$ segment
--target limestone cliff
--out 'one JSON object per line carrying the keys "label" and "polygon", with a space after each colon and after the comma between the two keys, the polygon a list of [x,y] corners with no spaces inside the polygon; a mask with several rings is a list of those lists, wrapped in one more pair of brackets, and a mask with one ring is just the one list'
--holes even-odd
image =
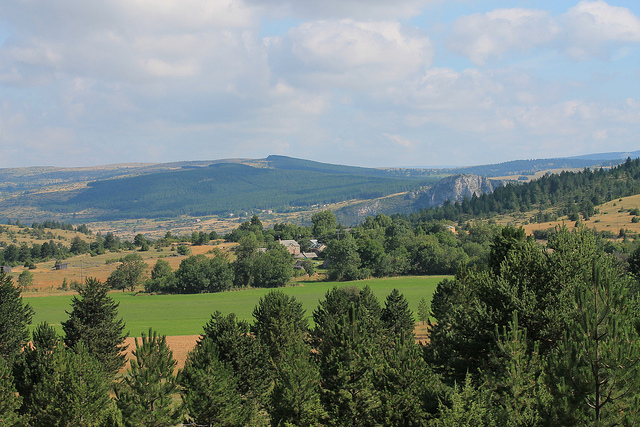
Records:
{"label": "limestone cliff", "polygon": [[450,200],[451,202],[462,201],[465,196],[471,198],[475,193],[477,196],[490,193],[496,188],[505,184],[504,180],[494,180],[484,177],[476,175],[460,174],[446,177],[424,192],[418,195],[415,206],[421,208],[425,208],[443,205],[446,200]]}

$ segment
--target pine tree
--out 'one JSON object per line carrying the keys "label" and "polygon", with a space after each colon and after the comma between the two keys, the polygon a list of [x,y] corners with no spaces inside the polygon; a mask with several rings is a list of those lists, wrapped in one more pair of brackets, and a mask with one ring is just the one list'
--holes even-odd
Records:
{"label": "pine tree", "polygon": [[500,366],[500,370],[487,376],[485,382],[495,390],[496,400],[494,404],[498,411],[498,415],[504,426],[531,426],[543,424],[541,403],[548,401],[549,396],[546,388],[543,383],[543,361],[539,353],[539,346],[537,342],[530,346],[527,340],[527,331],[519,326],[517,311],[515,312],[512,320],[507,327],[503,327],[501,333],[496,326],[497,341],[494,356],[496,360],[495,366]]}
{"label": "pine tree", "polygon": [[71,312],[67,312],[69,319],[61,324],[65,335],[65,344],[72,348],[82,342],[90,354],[94,355],[104,368],[106,372],[114,375],[125,365],[124,341],[128,334],[123,333],[125,326],[123,319],[117,319],[118,311],[118,306],[108,294],[108,287],[95,278],[87,278],[84,287],[80,289],[79,296],[74,296],[71,303],[72,307]]}
{"label": "pine tree", "polygon": [[15,388],[11,371],[4,358],[0,357],[0,427],[17,425],[21,418],[17,412],[21,405],[22,398],[17,393]]}
{"label": "pine tree", "polygon": [[230,369],[236,380],[238,390],[243,397],[246,408],[253,408],[256,413],[263,410],[269,399],[269,393],[271,389],[271,373],[269,369],[269,358],[265,355],[265,351],[258,340],[250,333],[250,326],[246,321],[238,320],[233,312],[226,316],[216,311],[204,328],[204,333],[200,341],[210,339],[216,348],[217,358]]}
{"label": "pine tree", "polygon": [[312,314],[316,328],[311,332],[315,341],[325,341],[334,333],[336,324],[341,322],[345,315],[347,316],[352,305],[359,310],[359,312],[362,317],[361,321],[368,332],[375,335],[380,334],[383,327],[380,319],[381,313],[381,309],[377,299],[371,290],[367,285],[362,290],[354,286],[352,287],[335,287],[325,293],[325,299],[320,302]]}
{"label": "pine tree", "polygon": [[440,405],[440,416],[432,425],[438,427],[481,427],[498,426],[503,425],[496,417],[492,407],[492,398],[490,390],[474,386],[471,374],[467,374],[462,386],[455,384],[454,389],[449,398],[450,403],[447,406],[443,401]]}
{"label": "pine tree", "polygon": [[279,363],[275,366],[274,379],[274,384],[270,399],[269,411],[271,419],[271,425],[276,426],[280,425],[295,426],[316,426],[323,425],[327,414],[320,401],[320,377],[318,367],[314,361],[309,347],[300,339],[296,339],[281,350]]}
{"label": "pine tree", "polygon": [[268,357],[272,380],[274,385],[270,398],[269,410],[272,425],[288,425],[305,426],[318,425],[325,413],[320,401],[318,368],[312,360],[311,349],[305,341],[308,323],[301,303],[280,291],[273,291],[261,298],[253,313],[255,320],[251,329]]}
{"label": "pine tree", "polygon": [[268,351],[273,363],[278,363],[285,348],[293,342],[302,340],[308,329],[308,322],[305,316],[305,311],[302,307],[302,303],[296,301],[295,297],[287,295],[280,291],[271,291],[260,299],[253,312],[254,322],[250,329],[264,348]]}
{"label": "pine tree", "polygon": [[12,366],[15,361],[19,356],[22,350],[29,338],[29,332],[27,327],[31,322],[33,315],[33,310],[29,304],[23,304],[19,289],[14,285],[11,277],[0,272],[0,357],[4,358],[9,366]]}
{"label": "pine tree", "polygon": [[33,392],[42,383],[43,379],[52,373],[54,369],[53,364],[53,354],[57,347],[61,345],[62,341],[53,327],[44,322],[34,328],[31,344],[24,349],[24,357],[16,364],[15,371],[16,387],[23,400],[20,412],[29,416],[37,409],[34,400]]}
{"label": "pine tree", "polygon": [[442,387],[441,382],[431,371],[424,361],[421,349],[414,341],[407,339],[402,332],[391,346],[384,346],[381,367],[377,369],[374,379],[374,384],[381,396],[381,406],[377,420],[379,425],[410,426],[425,425],[428,419],[437,412],[439,397]]}
{"label": "pine tree", "polygon": [[180,376],[179,382],[182,387],[182,395],[183,403],[189,419],[200,425],[235,426],[247,425],[248,417],[247,411],[240,394],[232,371],[219,359],[217,345],[209,338],[203,338],[189,354]]}
{"label": "pine tree", "polygon": [[90,353],[81,341],[74,349],[67,349],[60,345],[56,346],[51,355],[51,370],[47,371],[42,381],[37,384],[33,393],[33,410],[30,424],[34,426],[69,426],[108,426],[117,409],[109,394],[111,379],[103,370],[100,363]]}
{"label": "pine tree", "polygon": [[165,336],[159,336],[151,328],[148,335],[142,333],[141,340],[135,339],[136,347],[133,353],[135,359],[130,360],[130,367],[116,388],[116,397],[118,406],[122,412],[126,426],[139,427],[173,426],[178,423],[179,414],[173,406],[173,400],[172,395],[178,391],[178,386],[174,371],[177,363],[167,345]]}
{"label": "pine tree", "polygon": [[558,423],[603,424],[609,425],[640,422],[640,410],[635,399],[640,391],[640,337],[634,325],[637,315],[631,309],[628,296],[629,282],[605,259],[594,259],[592,263],[592,273],[583,277],[582,286],[576,288],[575,315],[567,325],[564,338],[551,356],[548,369],[548,385],[554,398],[554,413],[551,420]]}
{"label": "pine tree", "polygon": [[429,305],[425,299],[426,298],[421,298],[418,305],[418,319],[423,323],[421,324],[425,324],[429,318],[430,314],[430,309]]}
{"label": "pine tree", "polygon": [[338,321],[332,325],[333,332],[329,334],[324,334],[325,338],[322,342],[319,351],[320,368],[322,389],[322,401],[330,417],[337,425],[352,426],[367,426],[376,424],[376,417],[381,405],[381,395],[374,385],[374,379],[381,366],[380,356],[379,335],[368,333],[366,326],[367,310],[363,307],[357,307],[351,302],[347,314],[340,317]]}
{"label": "pine tree", "polygon": [[408,303],[404,296],[397,289],[393,289],[391,293],[386,297],[385,306],[382,310],[381,315],[381,319],[387,329],[393,334],[397,336],[403,335],[409,339],[413,337],[414,328],[415,326],[412,311],[408,308]]}

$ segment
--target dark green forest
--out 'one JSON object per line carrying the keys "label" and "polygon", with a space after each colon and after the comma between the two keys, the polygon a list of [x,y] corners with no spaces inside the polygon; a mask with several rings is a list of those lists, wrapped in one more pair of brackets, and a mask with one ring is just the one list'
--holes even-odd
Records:
{"label": "dark green forest", "polygon": [[640,159],[628,159],[624,163],[608,170],[600,168],[595,170],[585,169],[580,172],[562,172],[558,174],[547,174],[538,179],[522,184],[509,184],[498,188],[492,193],[465,199],[460,202],[446,203],[443,206],[420,211],[410,216],[411,221],[434,220],[466,221],[475,218],[488,218],[513,212],[539,211],[537,218],[541,223],[553,219],[544,210],[550,209],[554,211],[555,216],[570,215],[570,219],[575,221],[581,216],[588,219],[593,214],[595,206],[611,200],[640,193]]}
{"label": "dark green forest", "polygon": [[237,164],[217,164],[206,167],[117,179],[91,182],[88,189],[73,197],[63,204],[48,204],[42,207],[54,211],[73,212],[91,208],[105,210],[102,219],[149,217],[172,217],[180,215],[199,216],[272,209],[285,212],[297,208],[358,198],[376,198],[392,193],[418,189],[427,183],[422,181],[349,174],[342,175],[300,170],[285,170],[258,168]]}
{"label": "dark green forest", "polygon": [[[433,184],[435,178],[391,178],[380,170],[325,164],[270,155],[268,160],[275,168],[258,168],[236,163],[223,163],[173,171],[91,182],[88,188],[63,203],[44,200],[40,202],[42,208],[57,212],[71,213],[87,209],[101,210],[100,220],[145,217],[171,217],[179,215],[204,216],[270,210],[285,212],[311,206],[332,203],[352,199],[372,199],[403,191],[416,191],[427,185]],[[553,207],[558,216],[579,213],[586,217],[592,214],[594,206],[609,200],[634,194],[639,185],[640,169],[637,158],[612,168],[548,174],[531,182],[507,184],[491,193],[445,204],[443,207],[421,211],[418,215],[428,219],[461,221],[477,217],[483,218],[515,211],[545,210]],[[418,210],[421,204],[419,194],[416,200],[407,204]],[[541,221],[549,218],[540,217]]]}

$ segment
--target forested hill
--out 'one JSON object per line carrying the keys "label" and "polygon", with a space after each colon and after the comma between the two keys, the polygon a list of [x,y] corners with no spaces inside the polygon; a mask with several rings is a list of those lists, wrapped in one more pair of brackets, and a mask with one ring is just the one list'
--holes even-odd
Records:
{"label": "forested hill", "polygon": [[[456,221],[487,217],[514,212],[538,210],[538,220],[547,221],[549,215],[569,215],[570,219],[576,220],[581,216],[588,219],[593,214],[595,206],[607,201],[640,193],[640,159],[629,160],[609,170],[600,169],[594,170],[585,169],[580,172],[563,172],[559,174],[548,174],[536,180],[522,184],[516,183],[497,188],[493,193],[465,199],[461,202],[452,203],[448,202],[437,208],[424,209],[410,216],[417,221],[444,219]],[[554,213],[542,212],[551,208]]]}
{"label": "forested hill", "polygon": [[275,169],[308,171],[324,173],[352,175],[381,176],[389,177],[389,172],[383,169],[368,168],[331,164],[276,155],[272,155],[267,157],[266,161],[270,167]]}
{"label": "forested hill", "polygon": [[625,160],[617,158],[613,159],[589,158],[584,158],[568,158],[525,160],[518,160],[495,164],[448,169],[441,169],[439,173],[456,174],[469,174],[490,177],[497,177],[511,175],[533,175],[538,172],[543,171],[559,169],[577,169],[591,168],[596,166],[601,167],[616,166]]}
{"label": "forested hill", "polygon": [[152,217],[173,217],[179,215],[190,215],[197,216],[236,213],[242,213],[256,209],[286,211],[296,207],[306,207],[318,204],[332,203],[352,199],[366,199],[380,197],[393,193],[415,190],[428,182],[411,179],[402,179],[350,174],[323,173],[304,170],[283,170],[229,163],[117,179],[97,181],[90,183],[88,188],[63,203],[44,202],[41,207],[57,212],[73,213],[89,209],[102,211],[102,219]]}

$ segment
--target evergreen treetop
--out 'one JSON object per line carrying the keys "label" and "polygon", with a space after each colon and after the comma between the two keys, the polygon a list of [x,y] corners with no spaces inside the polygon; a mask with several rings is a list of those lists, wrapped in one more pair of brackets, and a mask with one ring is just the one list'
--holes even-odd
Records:
{"label": "evergreen treetop", "polygon": [[87,278],[84,285],[79,291],[79,295],[73,297],[71,304],[72,310],[68,312],[69,318],[61,324],[65,335],[64,341],[67,346],[72,348],[82,342],[87,349],[102,365],[106,373],[115,374],[124,366],[126,355],[122,352],[126,351],[125,338],[129,335],[124,333],[125,325],[123,320],[117,318],[119,305],[108,294],[108,289],[107,285],[94,278]]}
{"label": "evergreen treetop", "polygon": [[0,356],[4,358],[8,363],[10,367],[20,354],[27,341],[29,340],[29,332],[27,327],[31,322],[34,312],[29,304],[24,304],[19,289],[15,286],[11,277],[3,273],[0,273]]}

